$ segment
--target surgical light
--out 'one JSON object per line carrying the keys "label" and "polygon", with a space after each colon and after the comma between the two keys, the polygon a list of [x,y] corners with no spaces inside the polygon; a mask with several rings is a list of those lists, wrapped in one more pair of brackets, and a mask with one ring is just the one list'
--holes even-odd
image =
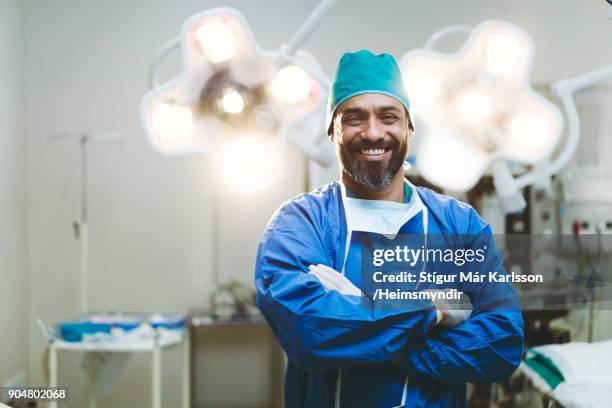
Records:
{"label": "surgical light", "polygon": [[241,94],[235,89],[231,88],[226,88],[223,92],[221,99],[219,103],[222,110],[230,114],[237,114],[242,112],[245,106],[245,101]]}
{"label": "surgical light", "polygon": [[301,68],[297,66],[288,66],[279,70],[279,71],[273,80],[270,85],[270,90],[276,99],[282,103],[297,103],[305,100],[310,94],[312,87],[311,80],[306,72]]}
{"label": "surgical light", "polygon": [[233,31],[229,25],[220,19],[212,18],[204,22],[196,29],[196,37],[203,53],[211,62],[217,64],[228,60],[233,57],[236,52],[236,42]]}
{"label": "surgical light", "polygon": [[462,92],[456,100],[456,108],[464,121],[469,124],[476,124],[481,123],[488,119],[491,115],[492,107],[488,95],[483,91],[476,88]]}
{"label": "surgical light", "polygon": [[158,138],[161,143],[166,143],[174,139],[187,137],[192,130],[193,124],[193,120],[192,113],[190,108],[171,103],[159,103],[152,108],[151,115],[152,126]]}
{"label": "surgical light", "polygon": [[415,66],[403,74],[403,79],[411,100],[412,100],[416,103],[427,103],[436,99],[440,94],[442,90],[442,86],[439,80],[431,73],[427,71],[424,67],[419,66]]}
{"label": "surgical light", "polygon": [[239,137],[224,144],[221,149],[221,153],[215,158],[215,164],[218,173],[229,190],[236,193],[252,193],[268,186],[274,182],[278,169],[276,164],[281,161],[281,146],[273,140],[266,140],[256,135],[248,135]]}
{"label": "surgical light", "polygon": [[255,111],[253,115],[253,120],[254,126],[258,129],[266,131],[272,131],[278,128],[278,116],[268,107],[264,106]]}
{"label": "surgical light", "polygon": [[[305,29],[298,30],[299,35],[286,46],[276,51],[265,51],[258,46],[250,28],[240,13],[230,8],[217,8],[194,15],[183,24],[180,37],[161,48],[152,65],[149,78],[151,89],[144,97],[142,103],[142,116],[149,139],[157,150],[165,154],[214,153],[228,143],[244,134],[253,134],[266,140],[275,140],[279,144],[308,137],[294,130],[301,122],[311,118],[316,112],[324,112],[324,94],[328,83],[315,58],[298,48],[321,19],[307,20]],[[168,54],[180,46],[183,65],[180,76],[164,84],[158,84],[157,75],[161,63]],[[280,157],[274,179],[283,174],[284,157]],[[174,137],[172,143],[166,141],[165,134]],[[262,163],[270,160],[260,154],[259,159]],[[183,109],[168,108],[172,104],[179,106]],[[324,132],[320,132],[319,139],[325,138]],[[324,12],[330,5],[326,1]],[[180,126],[173,128],[178,121]]]}
{"label": "surgical light", "polygon": [[[399,61],[408,95],[414,96],[412,110],[419,122],[422,140],[416,153],[416,167],[424,177],[445,190],[463,192],[471,189],[493,164],[499,162],[511,162],[528,167],[547,159],[560,139],[563,119],[558,108],[534,91],[529,84],[534,51],[533,42],[527,33],[508,23],[490,20],[468,30],[469,36],[462,48],[456,53],[450,55],[435,51],[432,47],[410,51]],[[497,184],[507,197],[514,197],[509,209],[515,211],[519,206],[509,172],[510,166],[495,166],[494,176],[505,180]],[[450,27],[431,37],[439,40],[444,33],[456,32],[459,27]],[[428,101],[434,95],[435,102]]]}
{"label": "surgical light", "polygon": [[443,134],[439,134],[437,139],[428,138],[422,139],[419,149],[419,155],[429,158],[419,163],[419,171],[431,182],[437,185],[452,185],[456,191],[467,191],[475,184],[486,167],[483,158],[486,153],[477,147],[472,140],[462,140],[461,135],[455,134],[453,129],[445,129]]}
{"label": "surgical light", "polygon": [[521,38],[509,30],[501,30],[499,31],[494,31],[486,38],[485,59],[485,66],[488,71],[495,74],[505,74],[515,68],[519,61],[521,53],[526,51],[527,46]]}
{"label": "surgical light", "polygon": [[537,151],[543,148],[548,141],[551,131],[549,124],[545,119],[535,114],[525,113],[526,114],[521,114],[512,119],[510,126],[510,133],[512,138],[522,147],[531,151]]}

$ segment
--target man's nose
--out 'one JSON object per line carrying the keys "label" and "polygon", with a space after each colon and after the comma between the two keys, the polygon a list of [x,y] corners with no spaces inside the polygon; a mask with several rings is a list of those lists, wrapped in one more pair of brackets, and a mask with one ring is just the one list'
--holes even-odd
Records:
{"label": "man's nose", "polygon": [[373,143],[374,143],[384,138],[384,130],[382,124],[375,118],[372,117],[367,120],[365,124],[365,128],[363,132],[363,138]]}

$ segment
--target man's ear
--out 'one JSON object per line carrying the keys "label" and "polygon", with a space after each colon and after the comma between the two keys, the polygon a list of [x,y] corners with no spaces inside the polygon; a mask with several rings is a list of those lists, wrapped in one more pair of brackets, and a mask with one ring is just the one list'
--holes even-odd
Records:
{"label": "man's ear", "polygon": [[327,130],[327,135],[330,142],[333,143],[335,142],[335,140],[333,128],[333,122],[332,122]]}
{"label": "man's ear", "polygon": [[330,142],[333,143],[335,143],[335,128],[336,114],[334,113],[330,122],[329,126],[327,130],[327,134]]}
{"label": "man's ear", "polygon": [[412,124],[412,122],[408,116],[406,119],[406,136],[409,142],[413,137],[414,135],[414,128]]}
{"label": "man's ear", "polygon": [[404,108],[405,117],[407,124],[406,122],[407,132],[407,137],[408,135],[411,139],[414,132],[414,127],[411,116],[408,110]]}

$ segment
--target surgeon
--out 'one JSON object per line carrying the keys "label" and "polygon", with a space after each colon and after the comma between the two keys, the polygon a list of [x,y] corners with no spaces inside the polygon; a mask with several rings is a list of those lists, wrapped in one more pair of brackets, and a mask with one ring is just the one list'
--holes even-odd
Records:
{"label": "surgeon", "polygon": [[[266,227],[257,253],[255,279],[258,305],[288,356],[288,364],[285,379],[285,407],[313,408],[466,407],[466,382],[497,382],[506,379],[520,363],[523,350],[523,324],[515,293],[511,285],[468,284],[463,288],[472,305],[470,310],[454,310],[445,301],[416,300],[407,307],[384,308],[368,307],[361,279],[360,251],[369,235],[391,238],[399,234],[415,234],[424,238],[446,233],[491,237],[491,227],[467,204],[411,184],[403,177],[403,165],[413,133],[413,126],[409,114],[409,103],[395,58],[388,54],[377,55],[363,50],[342,55],[330,91],[327,128],[330,141],[335,144],[341,170],[340,179],[310,193],[297,196],[283,204]],[[494,255],[487,267],[503,268],[501,255]]]}

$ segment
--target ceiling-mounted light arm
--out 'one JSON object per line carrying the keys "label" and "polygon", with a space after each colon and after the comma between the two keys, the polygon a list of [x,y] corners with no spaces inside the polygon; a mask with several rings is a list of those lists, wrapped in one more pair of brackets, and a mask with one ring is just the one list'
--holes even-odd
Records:
{"label": "ceiling-mounted light arm", "polygon": [[[320,86],[325,90],[330,87],[330,80],[318,67],[299,61],[296,55],[300,49],[310,38],[323,20],[340,0],[322,0],[298,29],[289,42],[280,48],[278,58],[280,65],[287,65],[292,64],[298,66],[319,82]],[[311,129],[303,129],[311,122],[321,113],[320,109],[316,109],[304,117],[290,129],[286,129],[285,134],[286,139],[308,158],[327,168],[335,159],[335,154],[325,142],[326,138],[324,133]]]}
{"label": "ceiling-mounted light arm", "polygon": [[521,212],[526,206],[526,202],[521,189],[517,187],[506,161],[502,160],[497,160],[491,164],[491,171],[493,176],[493,180],[496,192],[499,197],[503,211],[507,214]]}
{"label": "ceiling-mounted light arm", "polygon": [[564,108],[568,119],[568,137],[564,147],[560,154],[546,167],[538,170],[531,171],[515,179],[516,187],[521,188],[530,185],[540,179],[552,176],[562,170],[569,162],[573,156],[577,148],[580,137],[580,121],[573,95],[576,91],[580,90],[599,82],[612,77],[612,66],[610,66],[570,79],[566,79],[555,82],[551,85],[551,89],[554,94],[561,99]]}
{"label": "ceiling-mounted light arm", "polygon": [[433,34],[428,40],[424,47],[425,49],[434,50],[435,44],[447,36],[459,33],[464,33],[468,36],[473,29],[473,27],[464,25],[452,25],[440,30]]}
{"label": "ceiling-mounted light arm", "polygon": [[298,29],[294,35],[286,45],[282,47],[285,55],[289,57],[293,57],[312,35],[323,19],[338,2],[340,0],[322,0],[320,4],[314,9],[306,20]]}
{"label": "ceiling-mounted light arm", "polygon": [[302,64],[298,64],[295,59],[295,56],[301,47],[308,41],[320,24],[326,15],[335,7],[339,0],[322,0],[316,8],[311,13],[305,21],[299,28],[287,44],[280,47],[279,58],[284,64],[292,63],[298,65],[319,82],[324,89],[328,89],[330,82],[328,78],[320,72]]}
{"label": "ceiling-mounted light arm", "polygon": [[314,161],[324,167],[330,166],[336,159],[336,153],[332,146],[328,141],[327,136],[322,132],[318,130],[323,127],[322,120],[318,120],[322,112],[318,110],[313,110],[292,128],[287,130],[285,134],[286,138],[290,142],[309,159]]}
{"label": "ceiling-mounted light arm", "polygon": [[314,69],[310,66],[299,62],[297,59],[292,56],[284,55],[282,47],[279,55],[281,60],[283,61],[283,65],[288,65],[290,64],[298,66],[304,70],[308,74],[318,81],[323,89],[328,89],[330,85],[330,79],[324,74],[319,70]]}
{"label": "ceiling-mounted light arm", "polygon": [[151,90],[158,86],[158,78],[159,68],[165,59],[168,54],[173,51],[179,49],[180,45],[180,38],[177,37],[168,41],[158,49],[150,65],[148,75],[148,84],[149,90]]}

